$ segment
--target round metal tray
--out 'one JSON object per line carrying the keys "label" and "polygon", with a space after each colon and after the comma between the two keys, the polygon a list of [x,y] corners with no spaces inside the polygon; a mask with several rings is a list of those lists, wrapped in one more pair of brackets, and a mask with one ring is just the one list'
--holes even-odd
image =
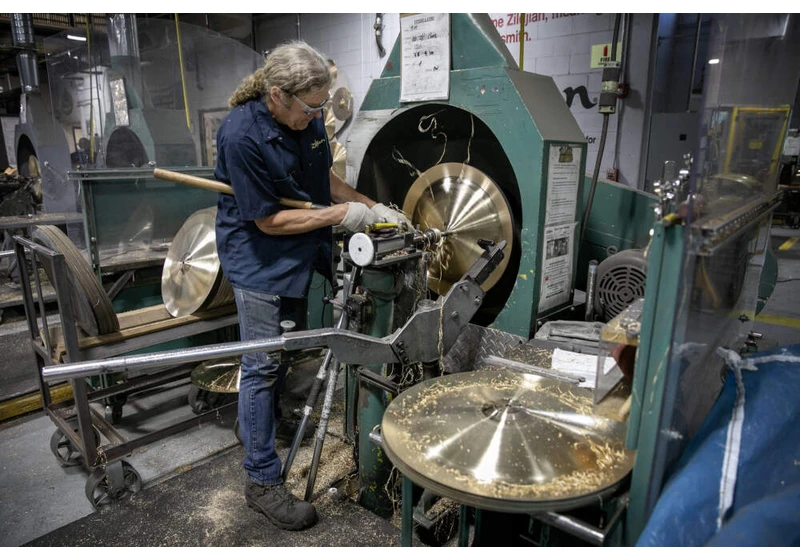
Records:
{"label": "round metal tray", "polygon": [[592,414],[592,391],[531,375],[496,368],[448,375],[421,383],[405,391],[388,406],[382,422],[383,448],[394,465],[413,482],[437,494],[474,507],[512,513],[565,510],[587,504],[616,490],[632,469],[635,454],[624,447],[625,424]]}

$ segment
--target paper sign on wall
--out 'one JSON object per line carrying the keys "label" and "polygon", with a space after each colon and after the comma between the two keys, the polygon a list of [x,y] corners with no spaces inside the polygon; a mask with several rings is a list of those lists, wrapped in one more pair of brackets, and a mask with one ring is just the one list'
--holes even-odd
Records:
{"label": "paper sign on wall", "polygon": [[581,146],[561,145],[550,145],[548,161],[547,190],[547,195],[545,215],[545,225],[547,226],[572,222],[576,214],[580,175],[581,154],[582,150]]}
{"label": "paper sign on wall", "polygon": [[450,23],[449,14],[409,14],[401,18],[401,83],[400,102],[438,100],[445,100],[449,98],[450,44]]}

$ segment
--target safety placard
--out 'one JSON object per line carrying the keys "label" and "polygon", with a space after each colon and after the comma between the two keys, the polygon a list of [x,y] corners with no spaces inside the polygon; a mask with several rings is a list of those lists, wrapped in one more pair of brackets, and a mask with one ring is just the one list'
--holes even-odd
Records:
{"label": "safety placard", "polygon": [[580,181],[581,146],[561,145],[550,145],[547,175],[547,194],[545,216],[545,226],[561,224],[572,222],[575,218]]}
{"label": "safety placard", "polygon": [[574,234],[577,222],[569,224],[544,228],[543,243],[542,271],[538,311],[541,312],[570,301],[572,289],[572,271]]}

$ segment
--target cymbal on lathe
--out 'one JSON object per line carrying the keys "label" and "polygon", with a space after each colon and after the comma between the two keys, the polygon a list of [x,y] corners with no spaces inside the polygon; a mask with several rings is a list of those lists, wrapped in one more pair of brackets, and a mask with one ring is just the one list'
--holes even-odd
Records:
{"label": "cymbal on lathe", "polygon": [[454,283],[460,280],[482,253],[478,240],[485,239],[498,242],[504,239],[507,243],[502,261],[482,285],[484,292],[492,288],[501,277],[508,264],[513,245],[512,215],[505,197],[497,185],[485,174],[475,167],[458,163],[445,163],[429,168],[416,179],[407,193],[403,205],[403,212],[422,230],[435,228],[448,234],[431,261],[428,276],[428,287],[440,295],[446,294]]}

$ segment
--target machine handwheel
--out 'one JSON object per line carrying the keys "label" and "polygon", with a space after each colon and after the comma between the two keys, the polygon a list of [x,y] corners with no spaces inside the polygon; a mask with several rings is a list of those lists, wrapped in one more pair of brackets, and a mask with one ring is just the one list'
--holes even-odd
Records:
{"label": "machine handwheel", "polygon": [[95,469],[87,480],[85,488],[86,497],[95,509],[101,508],[125,497],[129,494],[138,492],[142,486],[142,481],[138,472],[126,461],[121,461],[123,471],[124,483],[121,488],[112,488],[105,469],[101,468]]}
{"label": "machine handwheel", "polygon": [[[70,439],[63,433],[61,429],[57,429],[53,434],[50,441],[50,448],[56,459],[63,467],[77,466],[81,464],[82,453],[75,447]],[[100,444],[100,435],[98,430],[93,425],[92,429],[95,448]],[[73,428],[75,432],[79,431],[76,424]]]}

